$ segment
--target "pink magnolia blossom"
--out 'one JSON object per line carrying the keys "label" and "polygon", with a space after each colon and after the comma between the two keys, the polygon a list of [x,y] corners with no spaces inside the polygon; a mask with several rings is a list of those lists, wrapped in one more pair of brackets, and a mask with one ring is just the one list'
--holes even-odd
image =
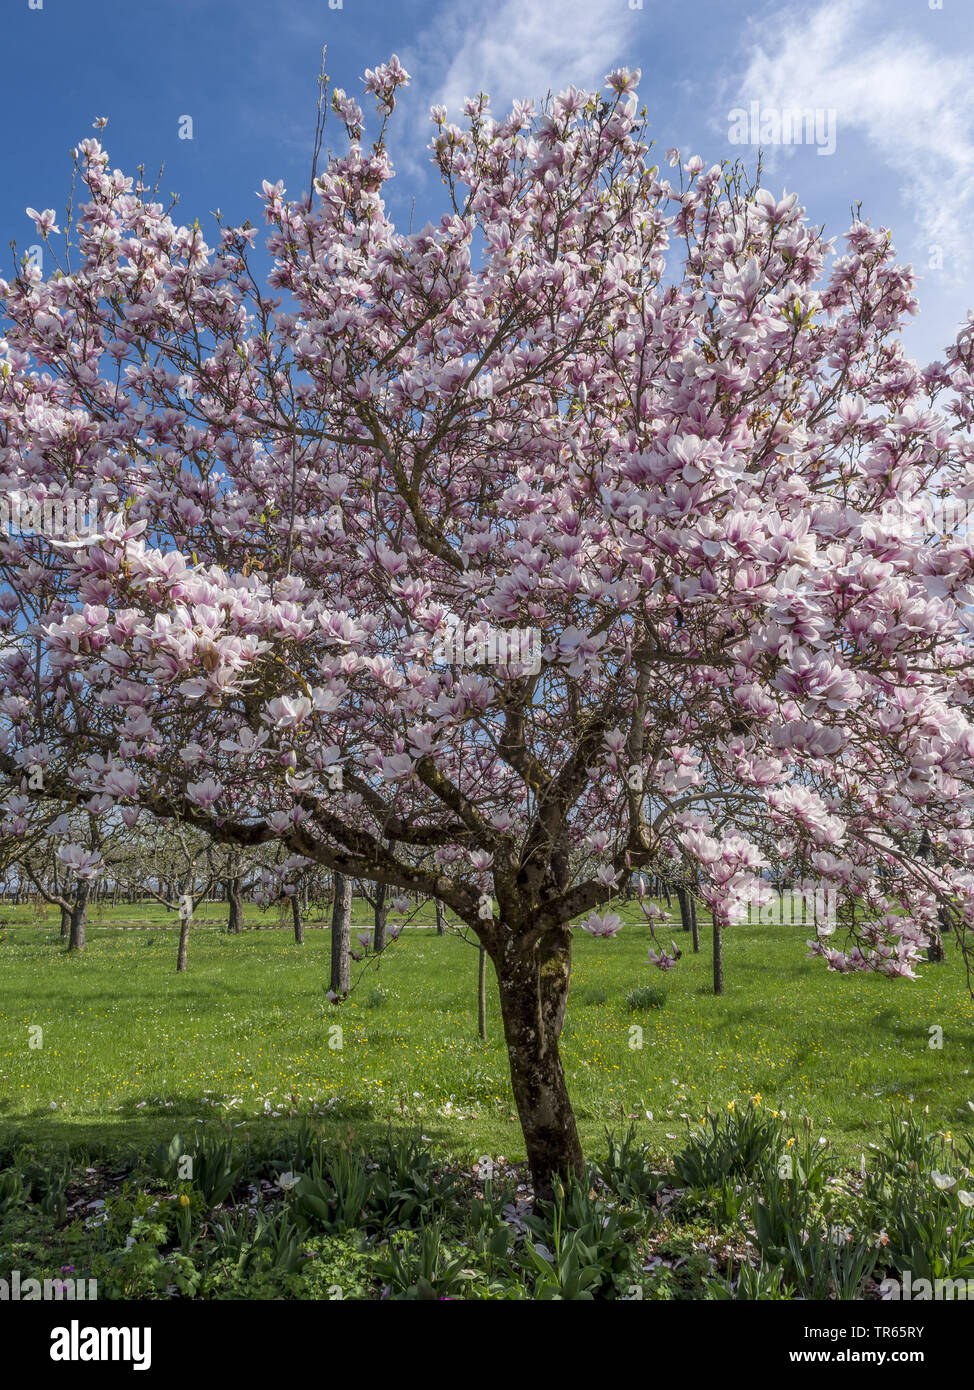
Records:
{"label": "pink magnolia blossom", "polygon": [[[341,91],[334,98],[348,141],[321,161],[308,194],[288,201],[283,181],[262,183],[266,284],[255,284],[252,228],[185,223],[112,164],[98,138],[78,142],[69,262],[18,268],[0,286],[0,474],[11,497],[87,497],[98,504],[98,530],[80,546],[51,546],[29,530],[6,537],[0,561],[0,764],[11,791],[36,801],[125,797],[149,816],[176,816],[222,843],[302,856],[324,869],[440,898],[489,950],[512,1029],[525,996],[554,1033],[567,985],[571,925],[608,937],[622,925],[605,898],[634,872],[692,883],[727,924],[769,867],[820,876],[861,904],[848,941],[814,944],[830,968],[910,976],[944,902],[961,937],[974,925],[974,668],[971,627],[974,563],[966,537],[899,523],[930,496],[974,497],[974,316],[932,365],[908,359],[900,331],[917,306],[913,271],[897,263],[890,235],[856,216],[840,241],[825,240],[793,193],[724,181],[719,167],[670,149],[662,171],[640,114],[635,73],[615,72],[600,95],[568,87],[539,115],[526,102],[495,118],[478,95],[460,113],[434,112],[429,153],[445,192],[438,220],[405,231],[391,221],[389,123],[407,75],[395,57],[365,75],[368,117]],[[536,631],[538,667],[457,666],[436,657],[449,629]],[[521,1029],[515,1085],[558,1045]],[[925,858],[914,847],[925,830],[936,852]]]}

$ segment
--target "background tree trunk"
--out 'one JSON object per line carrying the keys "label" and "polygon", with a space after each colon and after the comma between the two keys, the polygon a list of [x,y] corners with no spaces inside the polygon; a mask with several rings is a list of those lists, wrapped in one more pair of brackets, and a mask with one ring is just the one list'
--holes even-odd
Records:
{"label": "background tree trunk", "polygon": [[384,950],[386,943],[387,907],[387,884],[377,882],[374,910],[373,950],[377,955]]}
{"label": "background tree trunk", "polygon": [[434,900],[435,902],[436,928],[438,936],[444,936],[446,929],[446,918],[445,909],[443,904],[438,898]]}
{"label": "background tree trunk", "polygon": [[177,957],[177,973],[185,972],[188,967],[188,947],[192,917],[188,915],[180,918],[180,927]]}
{"label": "background tree trunk", "polygon": [[342,999],[350,990],[350,946],[352,891],[351,880],[344,875],[336,872],[334,876],[334,898],[331,929],[332,933],[331,948],[331,990]]}
{"label": "background tree trunk", "polygon": [[[938,909],[938,927],[930,932],[930,937],[926,952],[928,961],[935,963],[943,963],[946,959],[946,953],[943,942],[942,928],[946,925],[945,921],[946,915],[945,911],[942,907]],[[926,826],[923,830],[917,850],[917,856],[925,861],[936,860],[932,841]]]}
{"label": "background tree trunk", "polygon": [[690,918],[692,937],[692,947],[693,953],[699,953],[700,948],[698,920],[697,921],[696,899],[692,894],[689,895]]}
{"label": "background tree trunk", "polygon": [[80,951],[84,949],[86,942],[86,930],[88,905],[91,889],[90,882],[82,880],[78,884],[77,894],[70,914],[69,935],[69,943],[68,950],[73,951]]}
{"label": "background tree trunk", "polygon": [[723,940],[722,922],[719,913],[714,910],[712,914],[713,924],[713,983],[715,995],[724,995],[724,985],[723,954],[722,948]]}
{"label": "background tree trunk", "polygon": [[299,945],[304,945],[304,925],[300,897],[297,890],[290,899],[291,905],[295,943]]}
{"label": "background tree trunk", "polygon": [[71,914],[68,908],[61,906],[60,910],[61,915],[60,930],[61,941],[68,941],[70,936],[71,918]]}
{"label": "background tree trunk", "polygon": [[241,934],[243,927],[243,906],[241,890],[242,880],[240,876],[235,876],[225,882],[228,905],[228,924],[227,929],[230,934]]}
{"label": "background tree trunk", "polygon": [[946,910],[941,906],[938,910],[938,924],[936,928],[931,929],[929,936],[930,937],[926,952],[928,961],[935,963],[944,963],[947,958],[943,938],[943,929],[948,926]]}
{"label": "background tree trunk", "polygon": [[677,885],[676,891],[680,913],[682,930],[689,933],[691,929],[691,915],[686,887]]}
{"label": "background tree trunk", "polygon": [[486,1040],[486,971],[487,953],[485,948],[481,943],[478,954],[478,1035],[482,1040]]}

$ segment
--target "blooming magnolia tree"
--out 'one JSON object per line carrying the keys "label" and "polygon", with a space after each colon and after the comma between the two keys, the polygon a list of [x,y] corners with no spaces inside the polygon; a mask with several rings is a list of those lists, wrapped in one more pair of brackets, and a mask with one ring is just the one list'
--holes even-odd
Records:
{"label": "blooming magnolia tree", "polygon": [[[736,172],[670,153],[676,184],[652,161],[630,71],[612,73],[605,95],[566,91],[536,116],[528,102],[493,120],[483,97],[467,102],[463,129],[434,108],[432,157],[445,185],[445,215],[411,236],[396,231],[385,212],[386,124],[407,76],[395,58],[366,77],[380,120],[369,144],[358,105],[338,89],[331,102],[348,140],[296,200],[279,183],[262,188],[271,268],[263,289],[252,266],[256,230],[181,225],[90,138],[75,151],[85,201],[62,234],[52,212],[37,214],[51,273],[25,263],[1,289],[6,317],[0,353],[0,483],[19,499],[97,502],[97,533],[70,540],[20,533],[3,541],[2,768],[21,794],[176,818],[241,847],[276,841],[294,872],[308,864],[439,898],[479,937],[496,971],[515,1098],[537,1189],[583,1162],[558,1048],[570,981],[572,925],[609,937],[620,928],[611,899],[635,870],[668,875],[681,859],[723,928],[755,886],[765,843],[858,906],[853,940],[816,948],[833,968],[910,975],[940,909],[960,935],[974,915],[968,590],[974,553],[963,534],[934,535],[916,519],[924,498],[974,496],[972,344],[965,331],[941,363],[921,371],[904,356],[898,331],[914,306],[912,274],[895,264],[889,235],[857,220],[840,255],[807,222],[796,198],[753,188]],[[515,628],[539,634],[540,663],[456,665],[443,646],[458,624],[474,636]],[[911,852],[924,827],[940,855]]]}

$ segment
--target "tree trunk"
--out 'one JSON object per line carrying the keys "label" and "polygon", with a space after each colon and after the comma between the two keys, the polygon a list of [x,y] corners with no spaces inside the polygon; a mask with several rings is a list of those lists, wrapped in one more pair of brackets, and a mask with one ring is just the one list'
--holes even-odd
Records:
{"label": "tree trunk", "polygon": [[300,896],[297,890],[290,898],[291,905],[295,943],[299,945],[304,945],[304,926]]}
{"label": "tree trunk", "polygon": [[387,906],[387,884],[377,882],[374,910],[373,951],[378,955],[384,950],[386,942]]}
{"label": "tree trunk", "polygon": [[438,936],[444,936],[446,929],[446,917],[444,905],[439,899],[435,899],[436,927]]}
{"label": "tree trunk", "polygon": [[227,929],[229,934],[241,934],[243,927],[243,906],[241,892],[241,876],[236,876],[226,881],[225,888],[229,908]]}
{"label": "tree trunk", "polygon": [[60,930],[61,941],[68,941],[70,936],[71,918],[71,914],[68,908],[61,906],[60,911],[61,915]]}
{"label": "tree trunk", "polygon": [[949,926],[945,909],[941,907],[938,911],[938,926],[930,930],[929,941],[926,953],[928,961],[932,963],[942,963],[946,961],[946,952],[943,940],[943,929]]}
{"label": "tree trunk", "polygon": [[584,1160],[558,1048],[569,988],[571,951],[569,931],[564,928],[527,952],[515,936],[508,936],[493,959],[498,982],[504,1030],[508,1051],[512,1084],[536,1196],[551,1198],[554,1177],[583,1176]]}
{"label": "tree trunk", "polygon": [[331,949],[331,991],[343,999],[350,989],[350,947],[352,888],[351,880],[344,875],[336,872],[334,876],[335,890],[331,928],[332,932]]}
{"label": "tree trunk", "polygon": [[177,973],[185,972],[188,967],[188,947],[191,923],[191,916],[181,917],[177,957]]}
{"label": "tree trunk", "polygon": [[676,891],[680,913],[682,930],[689,933],[691,929],[691,914],[687,891],[685,887],[681,886],[677,886]]}
{"label": "tree trunk", "polygon": [[690,917],[692,937],[692,947],[693,953],[699,953],[700,948],[698,923],[695,897],[691,893],[689,897]]}
{"label": "tree trunk", "polygon": [[86,941],[87,910],[91,889],[90,883],[84,880],[79,883],[73,907],[70,913],[69,934],[69,943],[68,950],[73,951],[80,951],[84,949]]}
{"label": "tree trunk", "polygon": [[715,995],[724,995],[724,985],[723,956],[722,946],[723,942],[722,924],[719,913],[712,911],[713,925],[713,983]]}
{"label": "tree trunk", "polygon": [[[926,953],[928,961],[935,963],[943,963],[946,959],[946,955],[941,928],[947,925],[945,911],[942,907],[938,909],[938,927],[931,929]],[[934,853],[933,844],[928,829],[924,827],[917,850],[918,857],[923,860],[937,862],[938,858]]]}
{"label": "tree trunk", "polygon": [[487,953],[484,946],[480,944],[478,955],[478,1035],[482,1040],[486,1040],[486,971]]}

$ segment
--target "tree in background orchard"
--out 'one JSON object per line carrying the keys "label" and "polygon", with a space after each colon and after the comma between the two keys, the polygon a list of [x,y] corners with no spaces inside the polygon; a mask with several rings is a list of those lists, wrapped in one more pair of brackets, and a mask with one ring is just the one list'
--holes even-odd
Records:
{"label": "tree in background orchard", "polygon": [[[272,843],[335,873],[439,898],[484,946],[496,977],[514,1093],[537,1191],[584,1162],[558,1047],[570,986],[573,923],[604,938],[620,930],[612,899],[635,869],[672,880],[677,860],[720,923],[753,891],[764,854],[738,827],[758,816],[787,858],[859,905],[852,941],[813,945],[831,968],[911,975],[941,907],[961,942],[974,913],[968,610],[972,547],[917,522],[924,498],[974,494],[971,332],[924,371],[905,358],[899,329],[914,306],[912,274],[896,264],[889,234],[856,220],[838,254],[808,223],[796,198],[752,187],[738,171],[669,153],[670,178],[652,161],[631,71],[611,73],[604,95],[567,90],[536,114],[527,101],[495,120],[483,96],[467,101],[463,127],[433,109],[432,158],[445,186],[443,217],[413,234],[398,233],[385,212],[386,126],[407,76],[396,58],[366,74],[379,125],[369,144],[358,103],[339,89],[331,97],[345,140],[299,197],[264,182],[270,281],[261,289],[250,267],[254,228],[182,226],[91,137],[75,151],[82,202],[56,256],[54,213],[35,217],[55,267],[47,277],[27,261],[1,287],[0,486],[25,498],[97,499],[97,533],[64,543],[25,533],[0,540],[3,633],[0,770],[15,781],[40,763],[45,797],[139,807],[242,848]],[[541,659],[528,663],[506,643],[514,627],[539,634]],[[925,828],[942,853],[923,858],[905,848]]]}

